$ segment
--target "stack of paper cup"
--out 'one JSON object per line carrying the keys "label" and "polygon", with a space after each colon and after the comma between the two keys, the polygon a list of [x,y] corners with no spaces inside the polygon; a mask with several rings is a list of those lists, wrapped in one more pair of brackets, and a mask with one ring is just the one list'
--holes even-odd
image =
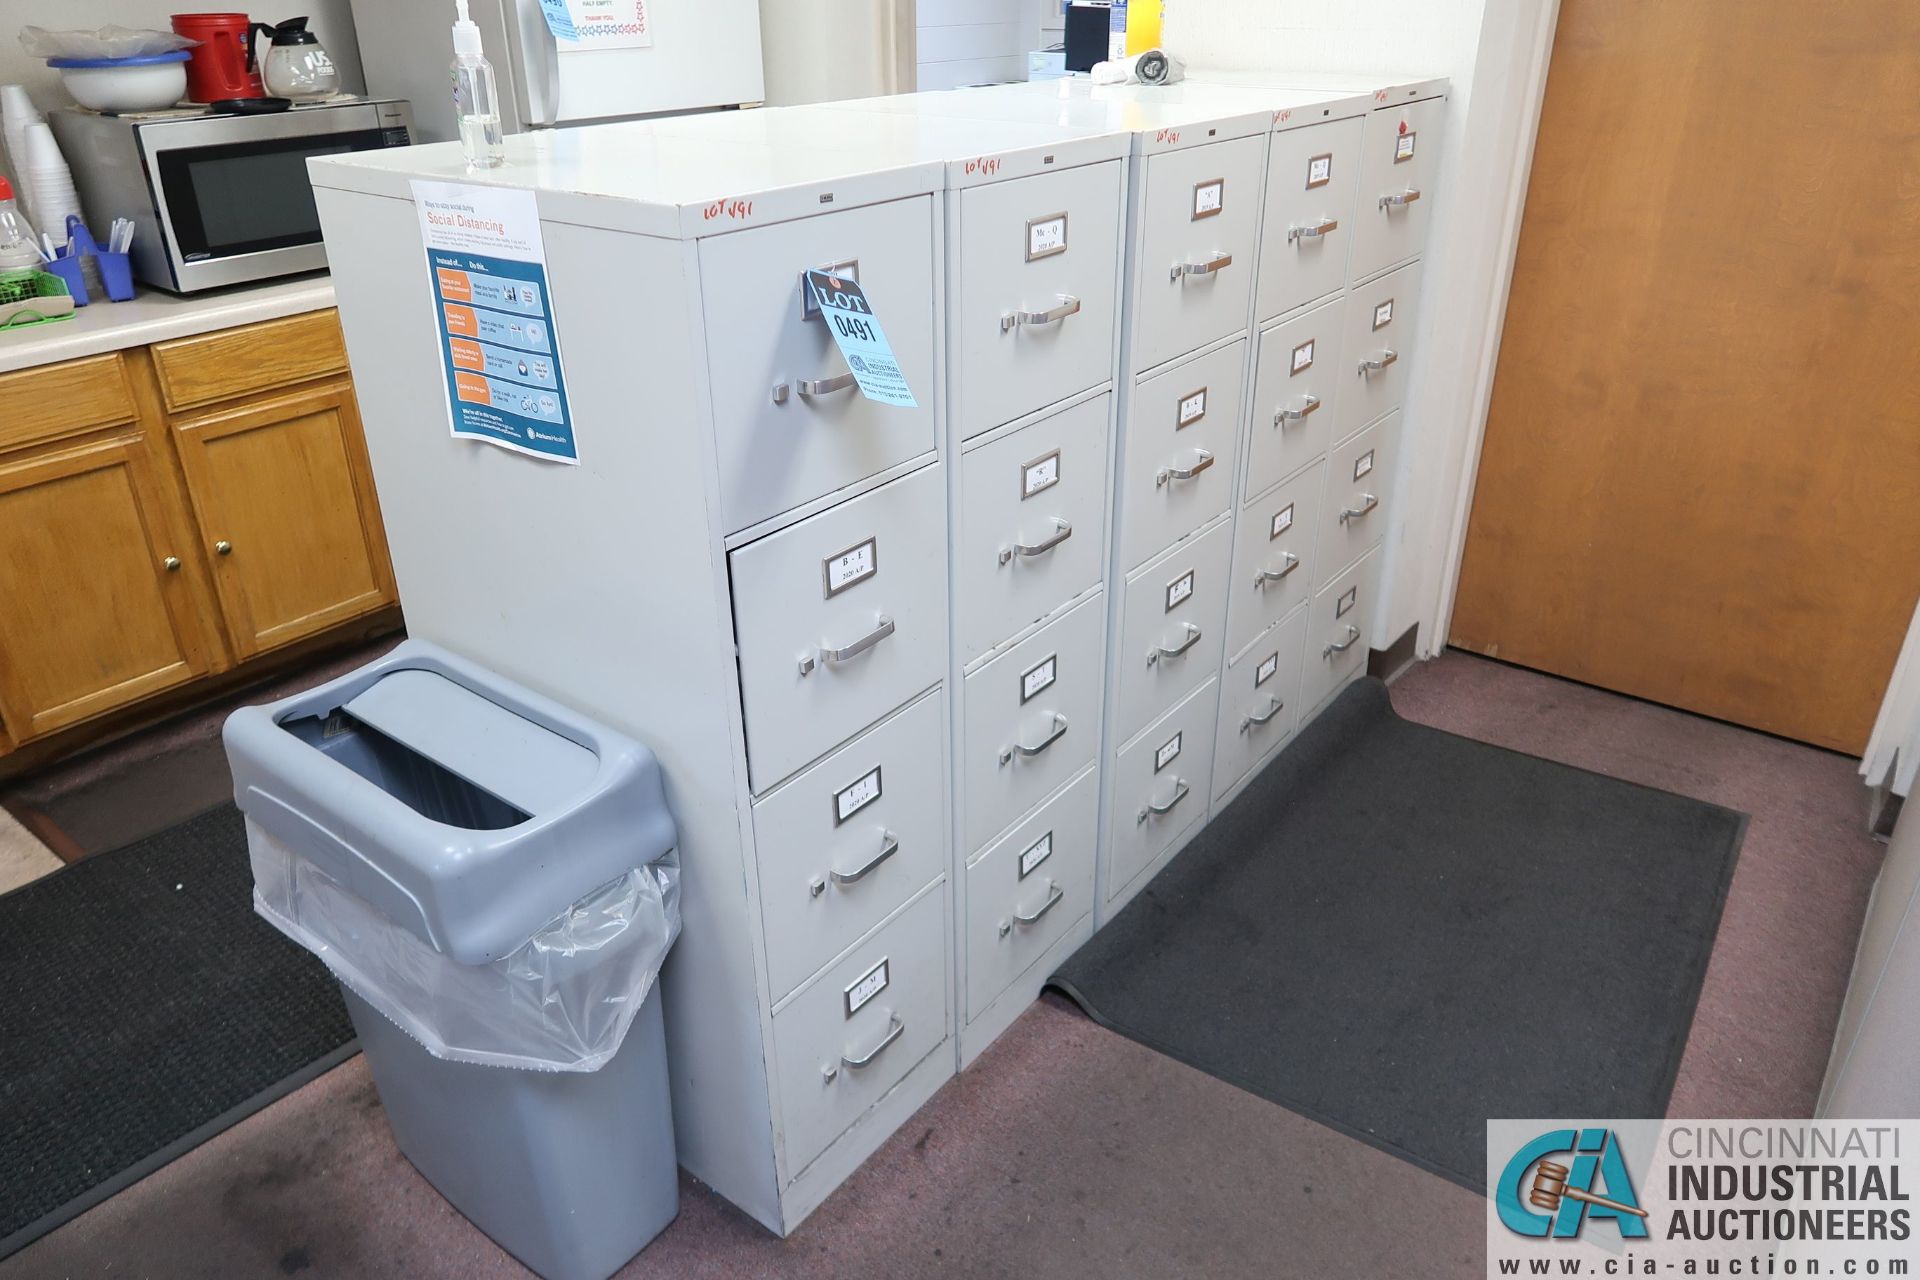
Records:
{"label": "stack of paper cup", "polygon": [[21,167],[30,196],[30,219],[37,228],[51,235],[57,244],[65,241],[66,218],[72,213],[84,216],[70,170],[49,126],[42,121],[28,124],[24,139],[24,161]]}
{"label": "stack of paper cup", "polygon": [[31,220],[30,180],[26,174],[25,137],[29,124],[44,122],[44,118],[32,102],[24,86],[19,84],[0,85],[0,139],[4,139],[16,193],[21,198],[25,211]]}

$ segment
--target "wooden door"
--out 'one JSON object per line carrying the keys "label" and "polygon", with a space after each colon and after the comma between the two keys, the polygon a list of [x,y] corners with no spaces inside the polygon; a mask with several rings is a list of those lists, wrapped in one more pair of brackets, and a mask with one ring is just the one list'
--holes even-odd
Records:
{"label": "wooden door", "polygon": [[1450,638],[1463,648],[1850,753],[1862,750],[1920,589],[1920,128],[1920,5],[1901,0],[1811,6],[1797,0],[1563,0]]}
{"label": "wooden door", "polygon": [[124,436],[0,463],[0,712],[15,743],[31,740],[104,711],[188,681],[209,670],[208,640],[199,625],[182,558],[193,554],[181,529],[174,528],[161,501],[156,469],[140,437]]}
{"label": "wooden door", "polygon": [[350,383],[337,381],[205,417],[177,422],[174,429],[188,493],[234,653],[243,659],[321,631],[392,602],[394,592],[378,510]]}

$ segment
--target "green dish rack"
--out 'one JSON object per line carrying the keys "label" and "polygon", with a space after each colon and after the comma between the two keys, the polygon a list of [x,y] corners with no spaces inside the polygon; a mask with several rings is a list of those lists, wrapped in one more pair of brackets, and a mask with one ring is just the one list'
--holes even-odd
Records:
{"label": "green dish rack", "polygon": [[28,327],[72,318],[76,306],[67,284],[57,276],[43,271],[34,271],[16,276],[0,277],[0,330]]}

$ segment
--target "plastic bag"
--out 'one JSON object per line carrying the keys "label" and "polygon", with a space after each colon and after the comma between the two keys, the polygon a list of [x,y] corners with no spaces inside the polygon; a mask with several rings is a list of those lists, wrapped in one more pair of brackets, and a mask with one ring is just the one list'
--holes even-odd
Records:
{"label": "plastic bag", "polygon": [[118,59],[172,52],[197,46],[201,42],[173,33],[111,25],[92,30],[74,30],[56,31],[29,25],[20,29],[19,40],[24,51],[33,58]]}
{"label": "plastic bag", "polygon": [[340,982],[407,1032],[438,1058],[486,1065],[557,1071],[594,1072],[611,1059],[651,989],[680,926],[677,858],[672,853],[590,892],[512,953],[485,965],[461,965],[374,909],[362,897],[249,821],[248,826],[257,913],[319,957]]}

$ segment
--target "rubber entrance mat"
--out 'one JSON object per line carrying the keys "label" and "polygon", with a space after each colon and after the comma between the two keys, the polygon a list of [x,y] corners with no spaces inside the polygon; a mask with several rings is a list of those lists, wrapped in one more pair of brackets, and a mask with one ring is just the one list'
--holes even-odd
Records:
{"label": "rubber entrance mat", "polygon": [[352,1054],[352,1031],[335,983],[321,964],[254,915],[242,817],[229,803],[118,850],[85,859],[0,898],[0,1188],[0,1258],[5,1256]]}
{"label": "rubber entrance mat", "polygon": [[1664,1117],[1747,821],[1735,811],[1524,755],[1408,722],[1393,713],[1384,684],[1369,679],[1353,685],[1051,980],[1100,1023],[1186,1063],[1482,1192],[1489,1117]]}

